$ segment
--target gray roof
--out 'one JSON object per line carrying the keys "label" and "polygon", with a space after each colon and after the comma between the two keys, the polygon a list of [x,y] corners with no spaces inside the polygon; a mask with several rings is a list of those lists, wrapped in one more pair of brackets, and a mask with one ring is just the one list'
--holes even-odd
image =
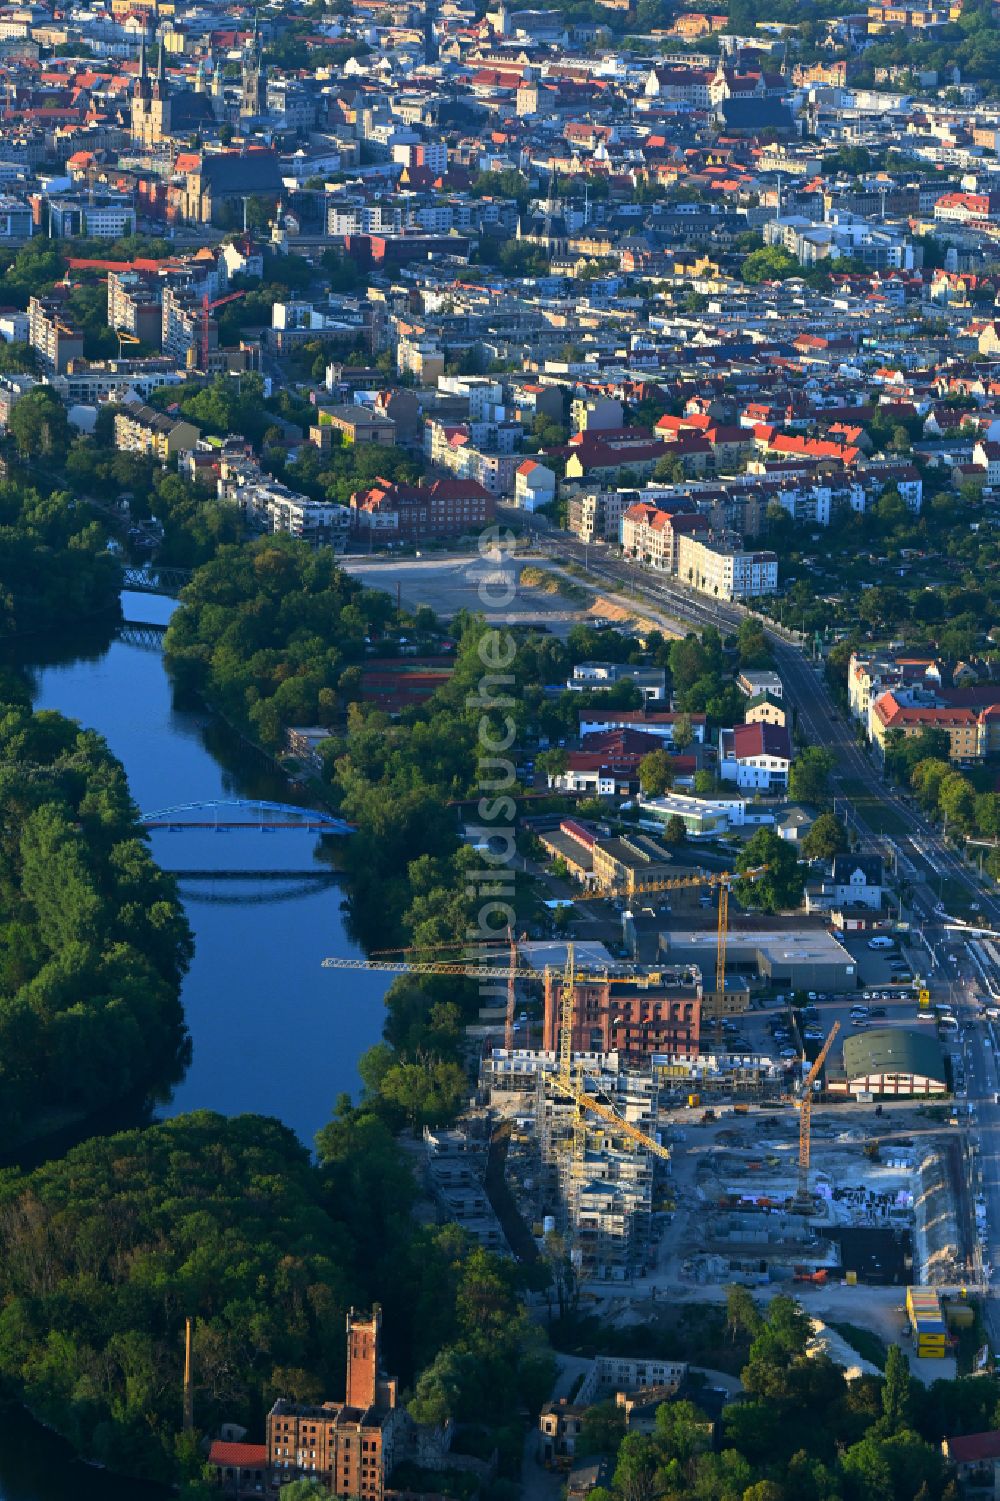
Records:
{"label": "gray roof", "polygon": [[853,875],[860,869],[868,886],[881,886],[883,879],[883,864],[881,855],[840,854],[834,857],[832,871],[832,880],[839,885],[849,884]]}
{"label": "gray roof", "polygon": [[843,1068],[848,1078],[895,1073],[910,1074],[945,1082],[945,1070],[942,1050],[932,1028],[920,1032],[897,1027],[884,1027],[846,1037],[843,1047]]}
{"label": "gray roof", "polygon": [[229,151],[205,154],[202,159],[201,176],[214,195],[280,192],[282,184],[277,154],[267,150],[253,150],[247,152]]}

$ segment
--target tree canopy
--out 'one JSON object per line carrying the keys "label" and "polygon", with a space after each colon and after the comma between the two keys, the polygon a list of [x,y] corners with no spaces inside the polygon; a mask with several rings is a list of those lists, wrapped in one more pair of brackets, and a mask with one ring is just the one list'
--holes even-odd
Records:
{"label": "tree canopy", "polygon": [[184,1053],[185,1038],[178,988],[191,954],[191,938],[173,883],[153,862],[120,766],[99,736],[50,711],[33,714],[23,703],[0,704],[0,1123],[8,1140],[38,1126],[49,1115],[88,1113],[154,1083],[170,1082]]}

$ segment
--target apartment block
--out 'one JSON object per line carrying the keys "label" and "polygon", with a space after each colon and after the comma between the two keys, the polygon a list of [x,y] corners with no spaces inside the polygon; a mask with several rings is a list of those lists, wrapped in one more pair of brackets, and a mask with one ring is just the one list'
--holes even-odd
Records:
{"label": "apartment block", "polygon": [[626,510],[637,498],[637,491],[605,491],[601,490],[577,494],[569,499],[567,521],[568,529],[582,541],[586,543],[597,541],[619,541],[621,534],[623,516]]}
{"label": "apartment block", "polygon": [[162,298],[160,288],[137,271],[108,271],[108,324],[114,330],[131,334],[143,343],[158,347],[162,337]]}
{"label": "apartment block", "polygon": [[700,592],[726,600],[758,597],[776,592],[778,580],[777,554],[769,551],[744,551],[741,545],[707,541],[690,534],[681,534],[679,541],[677,575]]}
{"label": "apartment block", "polygon": [[[554,1098],[540,1074],[536,1106],[539,1191],[544,1212],[551,1214],[570,1246],[575,1267],[582,1278],[624,1282],[647,1272],[655,1252],[651,1233],[656,1163],[653,1152],[603,1120],[589,1114],[581,1116],[573,1102]],[[652,1074],[605,1069],[594,1060],[588,1062],[588,1073],[622,1119],[654,1136],[658,1117],[658,1088]]]}
{"label": "apartment block", "polygon": [[640,502],[629,507],[623,514],[621,525],[621,543],[625,555],[636,559],[651,568],[674,575],[678,574],[681,536],[692,538],[707,538],[712,530],[708,518],[689,509],[686,503],[676,509],[665,509],[648,502]]}
{"label": "apartment block", "polygon": [[[188,287],[175,287],[168,285],[163,289],[161,317],[161,341],[164,352],[173,355],[180,363],[193,364],[195,360],[202,336],[202,321],[203,317],[202,298]],[[218,330],[214,319],[209,318],[209,350],[218,347]]]}
{"label": "apartment block", "polygon": [[40,297],[32,296],[29,303],[29,342],[47,371],[63,374],[72,360],[82,359],[84,351],[82,332],[74,326],[65,313],[63,299],[52,295]]}
{"label": "apartment block", "polygon": [[183,451],[195,448],[201,433],[194,424],[183,420],[175,420],[166,414],[144,406],[132,406],[116,413],[114,422],[115,444],[119,451],[154,457],[164,464],[172,457]]}

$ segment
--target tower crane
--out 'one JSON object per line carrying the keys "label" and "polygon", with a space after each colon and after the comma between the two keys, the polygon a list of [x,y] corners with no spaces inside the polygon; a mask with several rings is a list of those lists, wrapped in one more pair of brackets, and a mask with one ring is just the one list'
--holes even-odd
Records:
{"label": "tower crane", "polygon": [[209,366],[209,333],[210,313],[215,310],[244,296],[245,292],[241,290],[211,301],[207,292],[203,296],[201,306],[200,333],[200,367],[207,374]]}
{"label": "tower crane", "polygon": [[631,897],[668,890],[706,886],[718,888],[718,912],[715,990],[718,997],[724,998],[729,904],[730,891],[734,880],[743,878],[755,880],[768,868],[765,864],[738,874],[726,871],[683,877],[667,877],[640,883],[627,891],[586,892],[574,900],[590,900],[625,895]]}
{"label": "tower crane", "polygon": [[[634,976],[615,977],[602,972],[580,974],[576,971],[573,945],[569,945],[560,987],[560,1023],[556,1071],[549,1081],[555,1092],[574,1103],[580,1113],[589,1112],[603,1120],[617,1131],[663,1160],[669,1160],[670,1154],[667,1148],[618,1113],[611,1104],[605,1103],[585,1088],[588,1075],[578,1076],[573,1067],[572,1044],[576,984],[580,981],[634,983]],[[367,971],[424,976],[441,975],[469,978],[504,980],[512,990],[515,977],[537,981],[542,977],[537,970],[514,964],[513,942],[510,962],[505,965],[495,961],[482,965],[445,960],[389,959],[368,960],[333,957],[323,958],[322,967],[328,969]]]}
{"label": "tower crane", "polygon": [[809,1192],[809,1177],[811,1142],[811,1117],[813,1098],[813,1084],[818,1077],[840,1028],[840,1023],[835,1021],[818,1055],[802,1083],[800,1096],[796,1102],[799,1113],[799,1149],[798,1184],[793,1207],[803,1212],[807,1212],[811,1204]]}

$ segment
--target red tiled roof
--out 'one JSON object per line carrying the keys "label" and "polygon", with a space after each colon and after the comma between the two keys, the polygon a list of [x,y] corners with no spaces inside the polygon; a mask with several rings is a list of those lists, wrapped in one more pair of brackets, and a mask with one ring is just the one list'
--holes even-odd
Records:
{"label": "red tiled roof", "polygon": [[736,726],[733,732],[733,753],[736,759],[742,759],[763,755],[787,760],[791,760],[791,749],[787,727],[762,723],[752,723]]}
{"label": "red tiled roof", "polygon": [[227,1442],[216,1440],[211,1445],[209,1456],[209,1464],[238,1468],[264,1468],[267,1464],[267,1446],[263,1444],[254,1444]]}
{"label": "red tiled roof", "polygon": [[1000,1430],[991,1431],[954,1437],[946,1439],[948,1456],[957,1463],[977,1463],[989,1459],[1000,1458]]}

